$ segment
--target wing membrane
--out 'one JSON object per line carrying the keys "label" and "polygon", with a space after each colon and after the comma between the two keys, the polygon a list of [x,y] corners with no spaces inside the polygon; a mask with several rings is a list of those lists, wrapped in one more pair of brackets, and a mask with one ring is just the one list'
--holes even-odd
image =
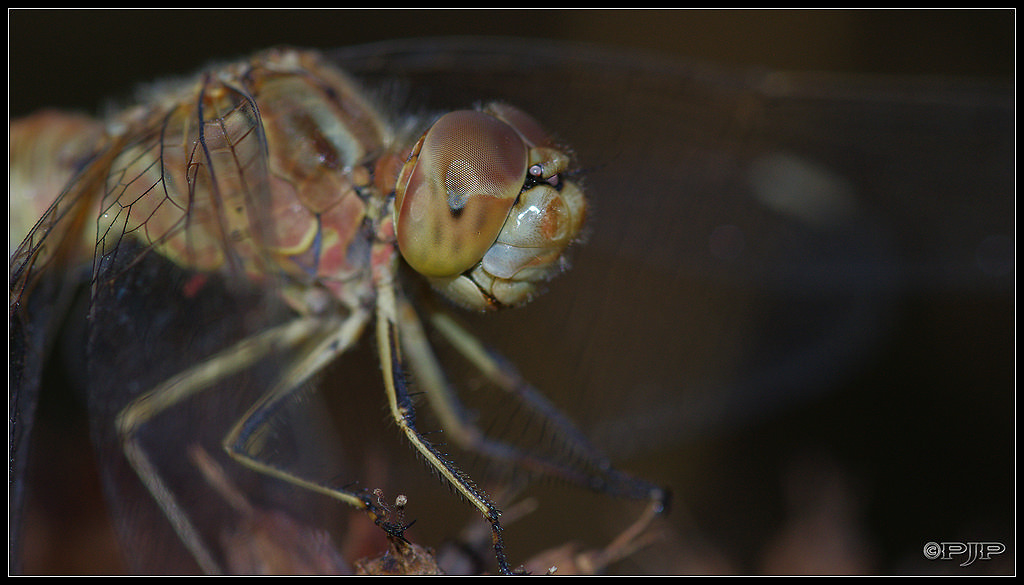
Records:
{"label": "wing membrane", "polygon": [[[929,78],[905,79],[730,70],[584,45],[472,38],[413,40],[339,50],[334,58],[388,95],[396,78],[412,89],[403,98],[424,110],[464,107],[467,99],[503,99],[537,115],[564,143],[572,145],[584,171],[584,187],[592,202],[589,241],[574,254],[571,277],[555,283],[531,310],[472,320],[498,338],[536,325],[537,339],[563,339],[564,353],[550,344],[510,343],[499,348],[519,364],[535,364],[547,381],[525,373],[539,388],[574,389],[566,400],[602,404],[606,392],[628,402],[608,409],[618,415],[639,405],[632,396],[651,397],[627,426],[646,421],[659,442],[669,433],[680,438],[768,413],[795,398],[819,391],[859,361],[886,330],[890,313],[906,294],[956,290],[978,294],[1007,290],[1012,220],[1012,114],[1006,85],[993,81]],[[978,260],[978,253],[1001,256],[999,274],[991,273]]]}
{"label": "wing membrane", "polygon": [[[393,104],[434,111],[500,98],[533,113],[576,153],[586,170],[585,189],[594,202],[589,241],[573,257],[573,270],[527,310],[465,320],[514,363],[525,378],[581,422],[585,432],[617,462],[654,449],[683,461],[672,448],[761,419],[808,396],[825,394],[860,368],[894,327],[894,314],[910,294],[954,294],[1003,301],[1011,287],[1012,207],[1012,105],[1006,88],[962,81],[872,80],[758,72],[735,72],[577,46],[478,40],[411,41],[340,50],[333,57]],[[107,204],[94,279],[88,344],[93,411],[100,420],[110,419],[131,397],[286,316],[270,286],[254,286],[249,275],[274,262],[239,252],[235,238],[274,242],[272,204],[262,205],[268,174],[257,122],[261,113],[236,84],[219,88],[231,96],[198,114],[201,91],[191,90],[183,110],[165,109],[135,126],[78,175],[12,261],[12,402],[33,403],[41,364],[43,340],[53,336],[47,289],[34,284],[53,272],[53,246],[73,251],[99,215],[93,204],[102,193]],[[265,390],[284,362],[273,360],[242,373],[150,429],[144,441],[180,454],[192,436],[216,453],[218,436],[246,401]],[[127,535],[149,534],[157,515],[132,515],[146,494],[130,487],[123,462],[106,476],[123,501],[116,513]],[[502,403],[479,405],[491,434],[530,447],[551,438],[544,430],[521,432],[532,416],[509,416]],[[370,441],[350,415],[361,412],[355,391],[335,399],[344,444],[365,447]],[[687,474],[660,461],[636,461],[637,472],[659,483],[687,483]],[[138,542],[134,561],[141,567],[172,570],[157,563],[172,536]],[[279,455],[319,456],[324,434],[301,430]],[[368,358],[365,352],[324,378],[332,389],[369,387],[347,373]],[[473,379],[465,367],[448,370],[474,408]],[[186,459],[162,461],[176,484],[195,469]],[[223,501],[211,497],[204,508],[214,523],[223,517]],[[240,484],[252,494],[276,489],[244,476]],[[232,268],[211,281],[205,271],[226,264]],[[572,453],[553,442],[553,457]],[[364,462],[396,455],[366,454]],[[290,426],[273,426],[283,438]]]}

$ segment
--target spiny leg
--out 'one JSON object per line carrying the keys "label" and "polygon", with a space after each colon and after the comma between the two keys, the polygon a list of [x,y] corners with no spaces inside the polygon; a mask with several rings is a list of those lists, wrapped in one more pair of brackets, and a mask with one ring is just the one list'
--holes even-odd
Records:
{"label": "spiny leg", "polygon": [[477,509],[491,525],[491,535],[499,572],[503,574],[511,574],[504,548],[501,525],[499,519],[501,512],[485,493],[479,488],[435,447],[428,442],[416,429],[414,407],[404,380],[402,365],[400,333],[395,292],[390,282],[377,282],[378,295],[377,338],[387,395],[392,416],[409,441],[434,469]]}
{"label": "spiny leg", "polygon": [[352,491],[334,486],[326,482],[311,480],[263,459],[259,455],[264,445],[265,431],[276,413],[296,391],[300,389],[306,380],[353,346],[360,337],[370,317],[370,312],[357,308],[336,330],[317,341],[313,350],[304,354],[301,359],[292,364],[274,387],[253,404],[233,427],[224,440],[224,448],[230,456],[248,468],[316,493],[329,496],[368,513],[373,521],[390,535],[401,538],[405,527],[391,522],[386,511],[379,507],[370,494]]}
{"label": "spiny leg", "polygon": [[426,337],[420,320],[412,306],[404,301],[400,308],[400,323],[409,361],[447,432],[464,447],[498,460],[508,461],[534,472],[563,479],[589,489],[619,497],[651,501],[655,509],[662,512],[667,509],[670,496],[667,490],[615,469],[607,458],[575,427],[571,421],[534,388],[525,381],[508,361],[489,349],[446,314],[436,311],[430,313],[431,323],[459,353],[463,355],[490,380],[513,397],[547,425],[573,455],[564,461],[555,460],[488,437],[472,423],[447,381]]}
{"label": "spiny leg", "polygon": [[207,389],[224,379],[249,367],[273,351],[293,347],[308,339],[320,326],[316,319],[299,318],[245,339],[205,361],[176,375],[133,401],[119,413],[115,422],[126,457],[202,570],[210,574],[220,573],[220,567],[203,544],[198,532],[140,443],[137,434],[145,423],[189,397]]}

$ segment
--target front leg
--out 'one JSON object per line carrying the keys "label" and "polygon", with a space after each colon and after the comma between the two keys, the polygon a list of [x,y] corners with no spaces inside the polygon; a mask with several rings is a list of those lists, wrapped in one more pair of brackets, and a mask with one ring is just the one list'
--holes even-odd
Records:
{"label": "front leg", "polygon": [[370,494],[364,492],[335,487],[328,482],[305,478],[268,460],[261,455],[265,447],[266,432],[275,415],[284,404],[299,391],[305,381],[352,347],[361,336],[370,317],[369,311],[355,308],[352,313],[326,334],[318,338],[310,351],[304,353],[303,358],[293,363],[272,390],[259,399],[232,428],[224,440],[224,449],[230,456],[243,465],[262,474],[276,478],[301,488],[337,499],[357,509],[365,511],[373,521],[390,535],[401,538],[405,527],[391,523],[385,510],[381,509]]}
{"label": "front leg", "polygon": [[500,520],[500,511],[486,493],[474,484],[470,478],[460,470],[420,434],[416,427],[414,407],[405,382],[401,350],[400,329],[397,322],[397,308],[394,290],[389,280],[378,284],[377,343],[391,415],[408,440],[435,470],[478,510],[489,523],[499,572],[503,574],[511,574],[505,551]]}

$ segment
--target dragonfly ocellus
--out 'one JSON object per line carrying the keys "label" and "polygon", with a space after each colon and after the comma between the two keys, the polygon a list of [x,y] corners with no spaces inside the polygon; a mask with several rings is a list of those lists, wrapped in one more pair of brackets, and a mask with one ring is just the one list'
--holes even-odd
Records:
{"label": "dragonfly ocellus", "polygon": [[[124,455],[200,567],[211,574],[224,571],[223,557],[196,525],[188,494],[161,466],[145,436],[162,418],[198,396],[271,360],[281,364],[222,438],[223,448],[237,465],[359,508],[390,535],[401,540],[407,525],[393,522],[371,490],[300,472],[273,456],[275,420],[308,389],[309,382],[372,330],[392,420],[423,461],[489,522],[498,572],[515,571],[506,555],[498,505],[418,427],[415,404],[423,395],[444,429],[444,440],[537,475],[553,476],[608,494],[649,501],[659,510],[667,506],[668,490],[619,471],[575,426],[501,358],[448,314],[452,304],[476,312],[524,305],[568,267],[567,252],[583,232],[588,206],[572,157],[533,117],[508,103],[490,102],[455,112],[393,118],[377,108],[354,80],[315,52],[276,48],[238,62],[211,67],[190,78],[154,87],[147,99],[99,125],[52,115],[15,124],[12,168],[48,156],[52,135],[87,138],[45,170],[67,184],[11,256],[12,362],[15,388],[35,386],[48,341],[39,315],[71,303],[67,287],[51,282],[54,273],[88,273],[90,322],[104,324],[87,334],[91,356],[116,355],[127,304],[145,316],[145,305],[172,298],[193,323],[199,361],[179,363],[160,345],[161,323],[153,323],[152,339],[133,339],[134,367],[163,372],[152,387],[119,387],[115,369],[127,365],[107,357],[113,376],[88,375],[107,380],[107,394],[121,397],[109,420]],[[428,327],[543,426],[553,449],[542,453],[489,436],[460,403],[431,347]],[[258,298],[263,311],[223,302],[220,310],[252,311],[241,316],[239,329],[214,342],[201,339],[218,312],[185,308],[209,296]],[[12,424],[12,456],[21,448],[17,416]],[[450,303],[420,302],[424,290],[440,294]],[[15,415],[32,406],[12,402]]]}

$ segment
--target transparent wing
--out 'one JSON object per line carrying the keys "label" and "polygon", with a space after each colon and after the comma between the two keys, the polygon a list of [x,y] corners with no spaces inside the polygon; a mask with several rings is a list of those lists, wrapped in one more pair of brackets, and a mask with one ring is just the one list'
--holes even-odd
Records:
{"label": "transparent wing", "polygon": [[[393,96],[394,78],[404,82],[406,101],[429,110],[464,106],[471,100],[501,99],[530,112],[576,150],[592,206],[589,237],[572,255],[572,269],[529,307],[496,315],[466,316],[475,331],[517,365],[522,375],[571,416],[619,465],[659,484],[667,484],[729,552],[744,556],[755,527],[762,540],[776,528],[749,510],[775,510],[775,476],[764,467],[818,442],[857,462],[867,457],[898,477],[907,466],[917,473],[879,497],[878,506],[915,505],[901,494],[921,491],[930,466],[946,466],[947,458],[919,457],[905,431],[946,438],[967,421],[941,405],[969,401],[990,442],[1009,436],[1010,385],[1014,209],[1012,100],[1005,84],[966,80],[873,78],[731,70],[665,61],[655,56],[536,41],[430,39],[341,50],[337,61]],[[1006,499],[999,472],[965,456],[961,467],[994,479],[944,492],[954,499],[962,488]],[[582,523],[594,518],[597,504],[568,497]],[[1008,509],[995,504],[955,516],[1007,517]],[[875,543],[887,541],[893,531],[884,518],[873,517],[880,529]],[[766,484],[765,488],[737,493],[737,485]],[[546,527],[524,531],[533,539],[551,529]]]}
{"label": "transparent wing", "polygon": [[[12,429],[16,493],[27,483],[19,478],[27,453],[32,410],[40,392],[53,390],[42,373],[59,369],[65,373],[51,384],[70,384],[88,408],[92,440],[98,449],[103,488],[128,565],[133,572],[177,573],[197,571],[193,561],[126,460],[113,421],[127,404],[171,377],[290,316],[279,300],[280,277],[269,269],[257,242],[270,241],[265,227],[271,225],[266,142],[258,108],[244,89],[202,78],[195,84],[122,118],[123,127],[75,177],[12,257]],[[233,423],[293,356],[282,352],[264,356],[259,366],[221,380],[212,389],[158,417],[141,431],[139,440],[176,491],[187,495],[186,513],[199,520],[199,529],[222,563],[238,550],[225,543],[229,533],[248,519],[232,506],[188,454],[198,448],[223,463],[222,438]],[[295,459],[319,449],[295,446],[318,432],[312,418],[303,415],[302,422],[270,433],[280,441],[280,456]],[[230,481],[256,508],[272,497],[252,474],[230,474]],[[308,429],[305,439],[287,429]],[[35,465],[44,468],[51,463],[37,459]],[[330,456],[316,463],[329,466]]]}
{"label": "transparent wing", "polygon": [[21,528],[26,490],[24,478],[47,357],[57,343],[60,328],[82,292],[81,287],[88,279],[87,226],[98,201],[103,171],[111,154],[98,143],[98,135],[89,123],[44,115],[13,125],[11,136],[11,233],[9,315],[9,446],[11,559],[20,559]]}
{"label": "transparent wing", "polygon": [[[952,462],[904,433],[947,437],[964,412],[982,421],[998,439],[1009,424],[1010,400],[1013,221],[1012,103],[1008,89],[953,80],[856,79],[730,71],[661,61],[650,56],[567,45],[478,40],[393,42],[337,51],[337,62],[362,78],[386,104],[431,112],[499,98],[530,112],[575,149],[593,205],[588,242],[574,251],[571,271],[550,283],[549,291],[523,310],[463,318],[620,465],[655,483],[671,485],[711,541],[741,560],[773,529],[778,477],[765,468],[801,433],[801,443],[873,444],[868,473],[905,477],[905,460],[883,457],[897,446],[921,467],[947,469]],[[238,338],[274,323],[281,314],[267,289],[242,286],[243,278],[208,283],[129,240],[112,240],[98,273],[117,277],[92,307],[95,322],[111,323],[92,337],[91,395],[107,417],[120,401]],[[301,407],[287,429],[309,430],[282,443],[280,457],[302,454],[339,481],[407,490],[419,535],[455,534],[475,514],[453,506],[445,488],[415,483],[425,474],[408,450],[387,431],[372,347],[365,347],[326,373],[337,439],[300,423],[317,411]],[[150,445],[166,439],[169,457],[186,452],[192,436],[213,447],[247,396],[257,395],[282,364],[272,360],[243,374],[151,429]],[[605,521],[614,513],[607,502],[568,491],[505,534],[510,553],[523,555],[584,533],[600,544],[629,521]],[[149,499],[114,467],[106,476],[124,500],[116,516],[135,541],[133,563],[161,571],[174,535],[152,536],[158,513],[134,514]],[[479,423],[505,437],[517,437],[505,404],[475,404],[485,393],[462,392],[479,413],[496,415]],[[248,493],[275,503],[298,495],[245,476],[233,479]],[[213,493],[195,508],[215,524],[230,516],[223,497]],[[636,571],[678,572],[677,556],[662,550]],[[789,430],[790,417],[826,403],[817,427]],[[341,446],[355,461],[324,464],[323,448]],[[922,481],[904,483],[910,493],[957,494]],[[305,512],[312,526],[345,513],[332,506],[322,514]],[[920,502],[883,497],[899,516]],[[163,464],[188,476],[196,465],[172,457]],[[979,467],[963,456],[956,470],[976,478]],[[467,368],[447,372],[470,391],[479,378],[458,378]],[[983,518],[1002,518],[1005,511],[994,503]],[[973,492],[990,499],[996,479]],[[920,553],[917,540],[890,547]],[[968,409],[939,406],[964,403],[964,393],[973,396]],[[967,349],[975,334],[991,335]],[[546,435],[517,435],[530,442]]]}
{"label": "transparent wing", "polygon": [[[554,281],[533,310],[540,322],[593,321],[591,326],[560,335],[561,340],[586,340],[567,352],[585,351],[588,355],[565,360],[581,370],[562,369],[560,360],[543,359],[574,379],[583,376],[609,388],[663,387],[653,408],[665,412],[664,394],[696,403],[671,409],[672,426],[685,436],[720,420],[735,423],[737,414],[765,413],[765,403],[823,386],[883,334],[888,311],[904,296],[919,291],[1006,292],[1009,282],[1012,193],[1009,98],[1003,87],[944,80],[886,80],[760,72],[736,72],[664,62],[654,57],[573,46],[475,40],[396,43],[336,53],[342,66],[370,78],[404,79],[413,104],[441,110],[469,100],[504,99],[541,116],[580,159],[588,196],[593,200],[588,240],[575,254],[569,276]],[[522,330],[516,323],[532,316],[512,311],[498,316],[497,329]]]}

